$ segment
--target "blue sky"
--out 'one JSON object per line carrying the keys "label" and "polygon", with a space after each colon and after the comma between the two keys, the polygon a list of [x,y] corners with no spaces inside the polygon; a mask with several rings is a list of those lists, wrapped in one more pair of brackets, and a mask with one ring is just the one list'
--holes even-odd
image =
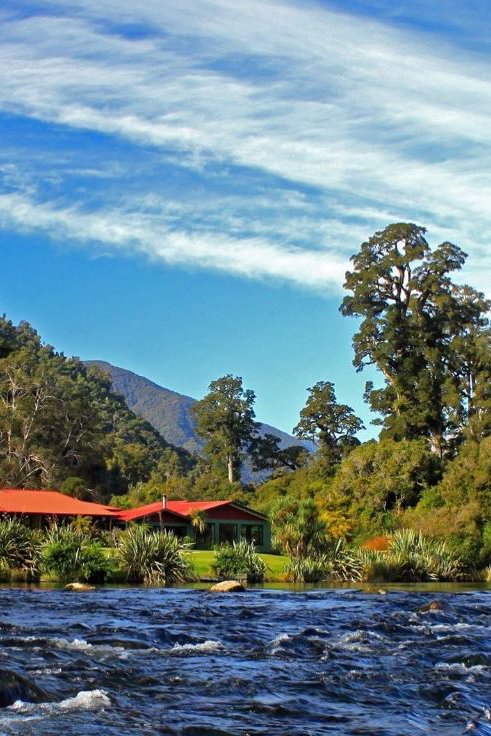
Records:
{"label": "blue sky", "polygon": [[488,2],[361,0],[344,1],[178,0],[3,0],[0,14],[0,238],[2,258],[1,310],[14,320],[29,319],[45,339],[68,354],[105,359],[145,375],[170,388],[199,397],[212,379],[229,372],[243,376],[245,385],[256,390],[258,417],[290,431],[305,400],[305,388],[320,379],[335,381],[339,400],[349,403],[369,422],[361,396],[366,375],[356,375],[350,363],[353,322],[338,316],[344,272],[363,239],[392,221],[412,221],[427,226],[430,243],[452,240],[470,253],[463,278],[491,295],[491,160],[490,7]]}

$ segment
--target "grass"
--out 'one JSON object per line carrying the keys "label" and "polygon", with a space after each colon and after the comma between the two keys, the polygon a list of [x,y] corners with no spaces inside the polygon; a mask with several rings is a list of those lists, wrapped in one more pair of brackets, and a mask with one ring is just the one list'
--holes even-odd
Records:
{"label": "grass", "polygon": [[[215,558],[215,554],[213,550],[192,550],[188,552],[194,564],[198,577],[214,577],[212,566]],[[261,553],[259,553],[261,557],[267,565],[267,579],[271,581],[277,581],[282,579],[283,568],[288,560],[285,556]]]}

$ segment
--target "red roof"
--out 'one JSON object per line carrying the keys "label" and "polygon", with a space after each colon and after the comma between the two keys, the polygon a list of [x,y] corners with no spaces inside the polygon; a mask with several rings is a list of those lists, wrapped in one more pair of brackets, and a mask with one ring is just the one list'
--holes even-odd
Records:
{"label": "red roof", "polygon": [[121,520],[128,521],[159,513],[169,513],[176,516],[178,521],[187,521],[189,517],[193,512],[200,511],[208,511],[229,506],[239,506],[236,510],[243,511],[258,517],[264,518],[261,514],[245,508],[229,499],[230,500],[212,501],[196,501],[174,500],[167,500],[164,508],[161,500],[139,507],[120,512],[119,517]]}
{"label": "red roof", "polygon": [[196,501],[174,500],[167,500],[167,507],[171,510],[181,514],[188,515],[191,513],[198,511],[205,511],[227,505],[232,504],[234,501],[230,500],[214,501]]}
{"label": "red roof", "polygon": [[167,502],[165,509],[162,502],[160,499],[159,501],[135,508],[124,510],[119,512],[119,518],[122,520],[127,521],[159,513],[166,513],[171,515],[177,517],[177,521],[185,522],[187,520],[184,514],[175,511],[171,508],[169,508],[171,502]]}
{"label": "red roof", "polygon": [[0,514],[5,513],[53,515],[78,516],[116,516],[120,510],[112,507],[90,502],[86,502],[63,494],[54,490],[34,490],[0,489]]}
{"label": "red roof", "polygon": [[126,521],[151,515],[161,512],[166,512],[179,517],[181,521],[186,521],[189,514],[195,511],[204,511],[213,508],[231,503],[231,501],[177,501],[167,500],[164,508],[162,501],[161,500],[139,507],[120,512],[120,518]]}

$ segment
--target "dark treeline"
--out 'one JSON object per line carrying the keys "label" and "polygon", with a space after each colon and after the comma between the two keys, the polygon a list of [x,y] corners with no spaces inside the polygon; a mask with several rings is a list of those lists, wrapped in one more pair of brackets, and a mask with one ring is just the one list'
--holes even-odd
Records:
{"label": "dark treeline", "polygon": [[114,494],[125,493],[138,482],[147,481],[153,472],[159,472],[164,479],[169,467],[188,469],[194,462],[185,451],[171,447],[148,423],[134,415],[127,407],[123,399],[111,392],[109,379],[96,368],[86,368],[77,358],[68,358],[43,343],[35,330],[26,321],[16,326],[4,316],[0,321],[0,483],[6,487],[29,488],[60,487],[67,492],[94,500],[107,501]]}

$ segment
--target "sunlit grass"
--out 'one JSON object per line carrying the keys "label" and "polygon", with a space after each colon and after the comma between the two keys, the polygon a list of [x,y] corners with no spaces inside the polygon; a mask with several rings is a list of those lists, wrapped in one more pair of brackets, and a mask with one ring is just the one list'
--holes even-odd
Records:
{"label": "sunlit grass", "polygon": [[[199,577],[215,577],[212,568],[215,558],[215,554],[213,550],[191,550],[187,553],[191,556],[196,572]],[[284,566],[289,559],[285,556],[260,553],[260,557],[263,559],[267,566],[267,579],[271,581],[276,581],[281,579]]]}

